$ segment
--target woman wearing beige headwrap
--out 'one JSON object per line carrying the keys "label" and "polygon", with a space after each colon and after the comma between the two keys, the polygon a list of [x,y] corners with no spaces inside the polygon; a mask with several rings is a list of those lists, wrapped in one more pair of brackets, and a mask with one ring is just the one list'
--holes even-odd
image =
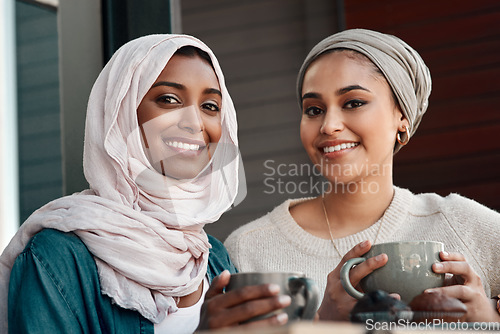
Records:
{"label": "woman wearing beige headwrap", "polygon": [[[85,175],[90,186],[89,190],[55,200],[33,213],[21,227],[0,258],[0,333],[26,333],[193,333],[200,319],[200,310],[210,283],[217,274],[226,277],[235,270],[222,244],[204,232],[204,225],[215,221],[237,201],[241,168],[237,137],[236,114],[217,60],[212,52],[204,43],[190,36],[178,35],[150,35],[133,40],[119,49],[100,74],[93,87],[88,103],[83,160]],[[285,306],[290,301],[278,298],[278,291],[263,286],[256,287],[252,299],[242,295],[218,313],[226,315],[223,322],[209,322],[212,327],[234,325],[253,316]],[[246,310],[256,310],[256,314],[246,313],[230,308],[246,302]],[[287,322],[276,317],[268,319],[268,323]]]}
{"label": "woman wearing beige headwrap", "polygon": [[[448,253],[441,253],[442,264],[434,267],[435,272],[453,274],[456,280],[465,284],[440,288],[448,295],[462,300],[468,306],[467,321],[499,321],[500,317],[489,298],[500,293],[500,244],[492,231],[500,231],[500,214],[473,201],[454,194],[444,197],[433,194],[416,195],[407,190],[393,186],[393,155],[410,141],[427,109],[431,86],[431,77],[428,69],[417,52],[397,37],[363,29],[354,29],[341,32],[326,38],[315,46],[307,56],[299,72],[297,84],[299,103],[302,113],[300,132],[302,143],[312,162],[325,178],[328,186],[320,197],[288,200],[265,216],[238,229],[229,236],[225,244],[235,265],[242,271],[265,270],[302,271],[317,281],[325,295],[318,312],[321,319],[346,320],[356,301],[342,289],[339,277],[340,269],[347,259],[363,256],[374,243],[411,240],[431,240],[444,242]],[[384,253],[357,266],[350,273],[351,282],[356,286],[363,277],[388,262]]]}

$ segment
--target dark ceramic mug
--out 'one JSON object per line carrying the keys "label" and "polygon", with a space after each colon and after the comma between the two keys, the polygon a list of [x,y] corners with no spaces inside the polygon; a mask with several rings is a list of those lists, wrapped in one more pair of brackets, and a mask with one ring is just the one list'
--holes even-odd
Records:
{"label": "dark ceramic mug", "polygon": [[249,321],[253,321],[267,318],[282,312],[286,312],[288,316],[289,321],[300,320],[313,320],[319,304],[319,290],[315,282],[311,279],[305,277],[303,273],[285,272],[246,272],[242,273],[232,274],[229,283],[226,287],[226,291],[236,290],[250,285],[275,284],[279,286],[281,294],[285,294],[290,296],[292,301],[290,305],[282,310],[277,310],[268,314],[255,317]]}
{"label": "dark ceramic mug", "polygon": [[441,287],[444,283],[445,275],[434,273],[432,269],[432,264],[440,262],[439,252],[444,250],[444,246],[442,242],[426,241],[410,241],[406,242],[392,242],[373,245],[371,249],[361,258],[348,259],[341,269],[340,277],[342,285],[348,294],[357,299],[361,299],[365,294],[353,288],[349,278],[349,272],[354,266],[363,262],[367,259],[378,255],[384,253],[388,255],[388,261],[386,265],[377,269],[361,280],[360,285],[364,292],[368,293],[377,290],[381,290],[391,293],[395,293],[399,294],[404,302],[408,303],[417,295],[429,288]]}

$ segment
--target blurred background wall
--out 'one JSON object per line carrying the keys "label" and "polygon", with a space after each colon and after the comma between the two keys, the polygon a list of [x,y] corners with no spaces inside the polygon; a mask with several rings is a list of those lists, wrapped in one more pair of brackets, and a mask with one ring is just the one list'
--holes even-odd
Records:
{"label": "blurred background wall", "polygon": [[[385,0],[381,1],[357,0],[173,0],[85,0],[35,1],[7,0],[15,4],[15,31],[3,31],[4,35],[15,35],[17,68],[17,107],[3,107],[2,114],[16,113],[18,120],[18,139],[15,146],[19,153],[19,177],[15,176],[19,196],[4,188],[5,182],[0,179],[0,203],[7,203],[13,193],[19,206],[19,221],[0,221],[0,227],[18,225],[34,210],[54,198],[87,188],[82,172],[83,129],[86,104],[90,89],[101,68],[116,48],[132,38],[151,33],[181,32],[194,35],[208,44],[219,58],[238,114],[240,144],[247,180],[248,193],[244,202],[224,215],[221,221],[206,227],[208,231],[223,240],[234,228],[266,213],[287,198],[317,195],[322,180],[310,169],[299,139],[300,112],[295,95],[296,74],[305,56],[312,46],[325,37],[340,30],[359,27],[373,29],[399,36],[419,51],[429,67],[433,78],[433,90],[428,111],[415,137],[395,158],[394,183],[417,192],[460,193],[499,211],[500,207],[500,143],[497,139],[500,124],[500,2],[493,0],[474,1],[464,0]],[[10,157],[1,155],[2,165]]]}

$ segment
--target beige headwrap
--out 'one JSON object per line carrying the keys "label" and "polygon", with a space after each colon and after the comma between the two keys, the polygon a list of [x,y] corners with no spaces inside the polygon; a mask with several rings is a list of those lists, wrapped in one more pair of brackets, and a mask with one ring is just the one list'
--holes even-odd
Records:
{"label": "beige headwrap", "polygon": [[[308,54],[298,74],[297,87],[299,101],[301,105],[302,86],[305,73],[312,62],[324,53],[331,50],[342,48],[356,51],[364,55],[374,63],[382,72],[395,95],[402,111],[409,123],[409,136],[413,136],[428,106],[428,101],[431,91],[431,78],[429,70],[418,53],[406,43],[395,36],[364,29],[351,29],[334,34],[320,41]],[[397,143],[395,153],[400,149],[401,145]]]}
{"label": "beige headwrap", "polygon": [[[152,322],[160,322],[169,313],[178,310],[173,297],[188,295],[197,290],[206,273],[210,245],[202,226],[217,220],[235,201],[240,177],[240,186],[243,182],[238,148],[236,115],[233,104],[226,88],[223,75],[217,60],[209,48],[196,38],[182,35],[151,35],[131,41],[117,51],[98,77],[90,95],[87,113],[84,153],[84,172],[91,189],[55,200],[33,213],[21,227],[0,258],[0,330],[7,327],[7,296],[10,271],[16,258],[35,234],[45,228],[51,228],[67,232],[72,230],[83,241],[95,258],[98,269],[102,291],[122,307],[136,310]],[[222,136],[208,165],[195,179],[184,182],[175,182],[154,171],[142,147],[137,119],[137,107],[176,50],[185,45],[196,46],[210,55],[222,91]],[[245,196],[238,194],[240,200]]]}

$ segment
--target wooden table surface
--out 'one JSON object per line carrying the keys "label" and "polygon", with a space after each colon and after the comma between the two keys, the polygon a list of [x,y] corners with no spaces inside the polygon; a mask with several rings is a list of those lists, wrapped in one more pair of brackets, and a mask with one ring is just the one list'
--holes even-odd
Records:
{"label": "wooden table surface", "polygon": [[332,334],[332,333],[339,334],[365,334],[366,332],[364,325],[355,325],[350,323],[328,322],[318,322],[300,321],[284,326],[268,327],[248,328],[240,327],[217,330],[196,332],[202,334],[291,334],[308,333],[321,334],[325,333]]}
{"label": "wooden table surface", "polygon": [[210,331],[202,331],[196,333],[203,334],[311,334],[365,334],[369,333],[376,334],[388,333],[403,334],[420,332],[446,334],[469,333],[480,333],[482,334],[499,333],[500,329],[500,324],[495,324],[489,327],[483,326],[482,330],[473,330],[472,327],[467,330],[462,327],[454,327],[444,328],[431,329],[425,328],[392,328],[388,329],[382,325],[377,328],[368,328],[364,325],[354,324],[346,322],[320,322],[298,321],[285,326],[273,327],[247,328],[242,327]]}

